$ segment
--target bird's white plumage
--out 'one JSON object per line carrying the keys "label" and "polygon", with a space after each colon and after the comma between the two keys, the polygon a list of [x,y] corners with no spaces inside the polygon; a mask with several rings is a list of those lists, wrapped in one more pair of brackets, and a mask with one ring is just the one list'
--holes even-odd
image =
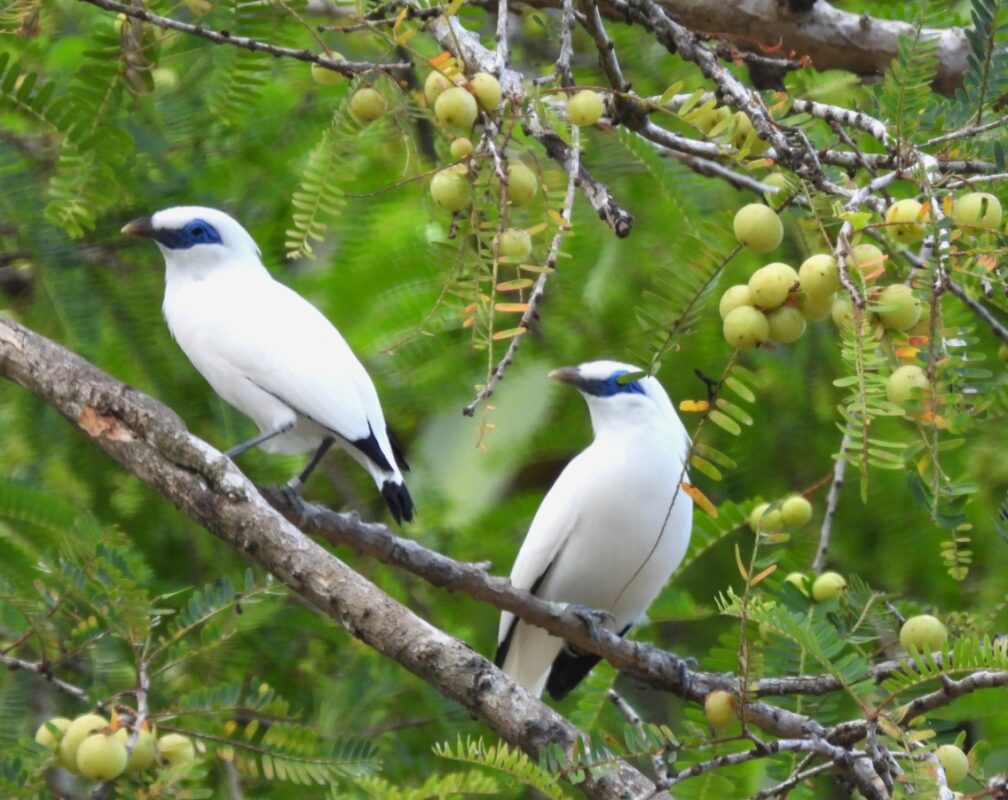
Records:
{"label": "bird's white plumage", "polygon": [[[691,530],[692,500],[682,489],[689,438],[665,392],[655,378],[641,378],[642,393],[619,393],[604,397],[585,393],[595,433],[594,442],[567,465],[540,505],[510,575],[514,586],[529,590],[540,580],[534,594],[544,599],[609,611],[614,618],[606,625],[619,632],[639,620],[684,556]],[[518,620],[507,646],[503,669],[533,693],[540,695],[564,642],[541,629]],[[618,372],[638,372],[635,367],[606,360],[582,365],[576,370],[583,380],[603,380]],[[504,643],[516,618],[506,611],[500,621],[499,643]]]}
{"label": "bird's white plumage", "polygon": [[[292,429],[261,444],[269,452],[297,453],[316,448],[333,433],[340,445],[374,436],[387,464],[380,465],[353,446],[344,448],[369,471],[380,487],[386,479],[402,483],[377,393],[369,376],[340,333],[310,302],[272,278],[262,263],[255,241],[233,218],[215,209],[199,207],[178,207],[160,211],[150,218],[152,233],[166,260],[166,284],[163,312],[172,334],[190,361],[224,400],[251,418],[263,432],[291,422]],[[220,242],[176,247],[158,240],[159,232],[180,230],[195,220],[206,222],[219,234]]]}

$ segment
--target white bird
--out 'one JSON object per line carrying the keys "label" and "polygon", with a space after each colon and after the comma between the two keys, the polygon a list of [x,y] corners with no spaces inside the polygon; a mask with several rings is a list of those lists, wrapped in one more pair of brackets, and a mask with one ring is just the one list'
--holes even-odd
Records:
{"label": "white bird", "polygon": [[[575,386],[586,399],[595,436],[594,441],[566,466],[541,503],[510,574],[512,584],[545,600],[608,613],[605,625],[622,636],[641,618],[685,555],[691,532],[692,500],[682,487],[690,439],[661,383],[633,366],[611,361],[596,361],[552,371],[550,376]],[[556,699],[562,698],[588,674],[600,657],[580,652],[543,630],[504,612],[501,617],[495,663],[537,697],[545,689]]]}
{"label": "white bird", "polygon": [[153,238],[165,258],[166,280],[163,313],[172,335],[198,371],[224,400],[252,419],[262,432],[226,452],[232,458],[256,445],[268,452],[291,454],[315,450],[305,469],[288,483],[289,489],[299,490],[330,447],[337,442],[370,473],[397,522],[412,520],[414,506],[400,470],[409,469],[386,425],[373,381],[339,332],[309,301],[271,277],[251,236],[235,219],[218,210],[201,207],[174,207],[127,223],[122,233]]}

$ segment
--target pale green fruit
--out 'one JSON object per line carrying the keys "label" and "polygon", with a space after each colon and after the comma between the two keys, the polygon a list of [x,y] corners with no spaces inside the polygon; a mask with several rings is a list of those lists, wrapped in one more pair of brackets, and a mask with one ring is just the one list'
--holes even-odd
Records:
{"label": "pale green fruit", "polygon": [[730,110],[725,107],[706,104],[691,111],[686,117],[686,121],[693,125],[705,135],[708,133],[731,114]]}
{"label": "pale green fruit", "polygon": [[426,77],[424,88],[424,93],[428,107],[433,108],[438,97],[446,90],[454,85],[452,81],[438,71],[433,71]]}
{"label": "pale green fruit", "polygon": [[819,321],[824,319],[829,316],[833,307],[835,297],[831,295],[827,295],[822,297],[814,297],[806,295],[801,295],[798,302],[798,306],[805,318],[810,321]]}
{"label": "pale green fruit", "polygon": [[940,620],[930,614],[921,614],[906,619],[901,628],[899,636],[900,642],[904,649],[910,652],[916,649],[929,652],[938,651],[947,640],[948,636],[946,627]]}
{"label": "pale green fruit", "polygon": [[[877,304],[880,308],[877,313],[884,326],[891,330],[905,331],[914,326],[920,320],[922,304],[914,295],[910,287],[903,284],[893,284],[884,288],[876,300]],[[887,306],[889,310],[882,310]]]}
{"label": "pale green fruit", "polygon": [[723,294],[719,303],[719,313],[722,320],[734,309],[745,305],[752,305],[750,294],[747,284],[730,286]]}
{"label": "pale green fruit", "polygon": [[790,572],[784,579],[785,582],[794,586],[800,593],[806,597],[809,597],[808,581],[806,575],[800,572]]}
{"label": "pale green fruit", "polygon": [[430,188],[431,196],[438,205],[450,211],[459,211],[469,206],[470,188],[469,181],[457,172],[450,169],[445,169],[436,173],[432,178]]}
{"label": "pale green fruit", "polygon": [[840,288],[839,273],[836,261],[832,255],[826,254],[817,254],[809,257],[800,266],[798,272],[798,278],[802,292],[811,297],[818,298],[826,298],[834,294]]}
{"label": "pale green fruit", "polygon": [[780,206],[794,196],[796,190],[795,186],[784,173],[775,172],[766,176],[759,181],[765,185],[778,189],[776,192],[765,192],[764,196],[768,203],[776,207]]}
{"label": "pale green fruit", "polygon": [[[342,84],[347,78],[340,73],[315,63],[313,63],[310,70],[313,80],[320,85],[330,86]],[[327,54],[327,58],[334,61],[340,61],[345,60],[343,55],[337,52],[333,51]]]}
{"label": "pale green fruit", "polygon": [[437,97],[434,104],[434,113],[438,120],[444,124],[463,129],[468,129],[473,125],[478,113],[478,105],[473,95],[461,87],[453,86],[441,92]]}
{"label": "pale green fruit", "polygon": [[760,309],[768,310],[776,308],[783,304],[792,289],[798,282],[797,273],[789,265],[779,262],[773,262],[755,271],[749,280],[748,285],[753,303]]}
{"label": "pale green fruit", "polygon": [[510,228],[500,234],[498,245],[498,253],[513,262],[521,262],[527,259],[531,252],[532,246],[531,238],[526,231],[516,228]]}
{"label": "pale green fruit", "polygon": [[566,109],[568,119],[574,126],[583,127],[594,125],[602,116],[604,109],[604,103],[602,97],[595,91],[585,89],[578,92],[569,99]]}
{"label": "pale green fruit", "polygon": [[[148,770],[154,765],[156,757],[156,738],[149,730],[143,729],[139,734],[133,748],[129,753],[125,769],[125,773],[134,774]],[[116,736],[125,746],[131,733],[126,728],[121,728],[116,731]]]}
{"label": "pale green fruit", "polygon": [[450,152],[453,158],[457,160],[464,158],[472,154],[473,150],[473,145],[470,139],[462,137],[454,139],[450,146]]}
{"label": "pale green fruit", "polygon": [[995,229],[1000,226],[1002,211],[1000,202],[996,196],[988,193],[974,192],[962,196],[955,201],[953,207],[953,218],[958,225],[988,229]]}
{"label": "pale green fruit", "polygon": [[886,391],[889,401],[898,405],[902,405],[916,393],[919,395],[929,389],[929,384],[926,374],[923,369],[915,365],[905,365],[896,369],[888,378],[886,384]]}
{"label": "pale green fruit", "polygon": [[833,321],[839,328],[844,329],[853,327],[853,304],[849,297],[845,295],[837,295],[834,299],[830,313]]}
{"label": "pale green fruit", "polygon": [[766,253],[774,249],[781,243],[783,235],[783,227],[780,219],[774,210],[763,204],[754,203],[743,206],[735,215],[733,223],[734,232],[739,243],[756,253],[761,254]]}
{"label": "pale green fruit", "polygon": [[75,718],[67,728],[60,742],[58,750],[58,758],[61,765],[71,771],[77,772],[77,752],[80,745],[85,739],[93,733],[108,727],[108,721],[102,716],[95,714],[87,714]]}
{"label": "pale green fruit", "polygon": [[469,81],[470,91],[474,94],[480,105],[484,110],[493,111],[499,106],[502,98],[502,92],[500,84],[494,76],[488,73],[478,72]]}
{"label": "pale green fruit", "polygon": [[525,165],[520,163],[510,164],[507,170],[507,194],[509,202],[518,207],[524,206],[531,202],[538,190],[538,180],[534,171]]}
{"label": "pale green fruit", "polygon": [[387,109],[387,101],[381,93],[369,86],[358,90],[351,98],[349,104],[350,113],[358,120],[364,122],[371,122],[381,117]]}
{"label": "pale green fruit", "polygon": [[127,763],[127,755],[125,746],[114,734],[96,733],[85,738],[79,745],[76,755],[77,770],[83,776],[91,780],[109,780],[123,773]]}
{"label": "pale green fruit", "polygon": [[939,747],[935,750],[935,755],[945,772],[947,784],[951,787],[960,784],[968,775],[969,765],[967,756],[958,746],[947,744]]}
{"label": "pale green fruit", "polygon": [[157,740],[157,753],[161,760],[171,766],[176,766],[191,763],[195,758],[195,749],[191,740],[182,734],[169,733]]}
{"label": "pale green fruit", "polygon": [[821,574],[816,578],[812,585],[812,597],[815,602],[823,602],[837,598],[843,592],[847,590],[847,582],[842,576],[835,572],[829,571]]}
{"label": "pale green fruit", "polygon": [[779,509],[768,510],[771,505],[768,503],[762,503],[753,508],[748,519],[748,525],[753,532],[774,533],[779,532],[783,527],[782,517]]}
{"label": "pale green fruit", "polygon": [[887,229],[892,238],[901,243],[910,245],[918,243],[924,239],[925,231],[920,219],[923,208],[922,204],[913,199],[905,199],[894,202],[886,211],[885,220],[889,227]]}
{"label": "pale green fruit", "polygon": [[714,690],[707,695],[704,704],[704,713],[709,723],[714,729],[721,730],[730,726],[737,717],[734,698],[729,692],[722,690]]}
{"label": "pale green fruit", "polygon": [[1002,343],[998,350],[998,356],[1000,360],[1004,363],[1008,364],[1008,343]]}
{"label": "pale green fruit", "polygon": [[739,306],[727,314],[723,322],[723,335],[728,343],[739,350],[752,350],[769,339],[769,324],[765,315],[757,309],[751,306]]}
{"label": "pale green fruit", "polygon": [[[55,751],[69,726],[72,722],[68,718],[58,717],[49,720],[41,725],[37,730],[34,737],[35,741],[50,750]],[[56,734],[51,730],[50,726],[56,729]]]}
{"label": "pale green fruit", "polygon": [[884,267],[885,255],[877,246],[869,243],[865,243],[854,246],[851,252],[851,260],[860,273],[868,280],[868,276],[878,271]]}
{"label": "pale green fruit", "polygon": [[797,307],[789,305],[783,305],[767,313],[767,318],[769,325],[769,338],[773,341],[783,344],[788,344],[796,341],[803,335],[806,325],[805,317]]}
{"label": "pale green fruit", "polygon": [[783,501],[780,509],[781,517],[784,527],[788,529],[794,529],[802,527],[810,521],[813,513],[813,509],[811,503],[804,497],[800,495],[792,495]]}

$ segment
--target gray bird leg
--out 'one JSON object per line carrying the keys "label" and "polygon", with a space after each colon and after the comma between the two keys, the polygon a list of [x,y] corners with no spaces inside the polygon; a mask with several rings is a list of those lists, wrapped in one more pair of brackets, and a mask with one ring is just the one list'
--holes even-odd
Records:
{"label": "gray bird leg", "polygon": [[598,641],[598,635],[600,627],[604,626],[607,622],[614,622],[615,619],[611,613],[605,610],[595,609],[579,604],[567,604],[565,610],[571,613],[580,619],[586,626],[593,641]]}
{"label": "gray bird leg", "polygon": [[285,488],[290,490],[297,494],[302,488],[312,473],[335,442],[335,438],[327,437],[322,442],[315,452],[306,466],[299,474],[291,478],[287,483]]}
{"label": "gray bird leg", "polygon": [[294,421],[290,421],[271,430],[265,431],[254,437],[229,449],[225,453],[226,456],[233,459],[248,450],[288,431],[295,425]]}

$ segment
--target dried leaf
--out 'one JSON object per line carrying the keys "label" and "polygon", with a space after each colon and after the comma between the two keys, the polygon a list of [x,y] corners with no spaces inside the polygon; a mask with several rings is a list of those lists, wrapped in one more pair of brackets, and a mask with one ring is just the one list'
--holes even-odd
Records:
{"label": "dried leaf", "polygon": [[127,429],[114,417],[101,415],[90,406],[84,405],[77,421],[80,428],[94,438],[102,437],[114,441],[126,442],[136,440],[131,432]]}
{"label": "dried leaf", "polygon": [[717,509],[714,505],[699,488],[687,482],[682,482],[682,489],[691,497],[696,504],[710,516],[715,519],[719,516]]}

